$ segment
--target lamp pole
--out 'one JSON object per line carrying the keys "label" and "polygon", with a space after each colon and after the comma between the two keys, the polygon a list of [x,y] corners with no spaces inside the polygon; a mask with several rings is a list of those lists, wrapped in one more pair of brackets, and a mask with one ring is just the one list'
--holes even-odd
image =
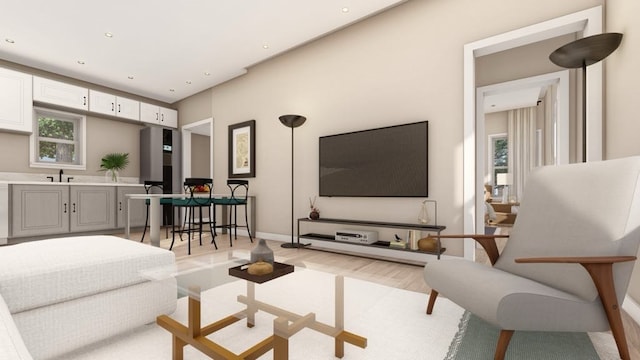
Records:
{"label": "lamp pole", "polygon": [[280,247],[287,248],[295,248],[304,247],[305,245],[298,242],[296,244],[294,241],[294,173],[294,128],[301,126],[306,120],[305,116],[297,115],[283,115],[279,117],[280,122],[284,125],[291,128],[291,217],[291,243],[283,243]]}

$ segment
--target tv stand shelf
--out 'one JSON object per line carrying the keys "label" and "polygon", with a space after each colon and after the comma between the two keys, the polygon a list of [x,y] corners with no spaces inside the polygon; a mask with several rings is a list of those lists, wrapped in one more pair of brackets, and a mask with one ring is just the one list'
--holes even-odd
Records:
{"label": "tv stand shelf", "polygon": [[301,235],[301,223],[313,223],[336,224],[359,226],[368,226],[376,228],[394,228],[406,230],[416,230],[428,232],[434,232],[437,237],[447,227],[438,225],[427,225],[423,224],[390,222],[359,220],[340,219],[322,218],[314,220],[307,218],[299,218],[297,221],[297,230],[298,242],[305,240],[311,241],[311,246],[352,252],[368,256],[380,256],[420,262],[426,262],[427,255],[434,255],[439,259],[441,254],[447,249],[440,246],[440,243],[438,239],[438,250],[433,252],[397,248],[389,247],[390,241],[386,241],[382,240],[372,244],[362,244],[335,240],[334,235],[310,232]]}

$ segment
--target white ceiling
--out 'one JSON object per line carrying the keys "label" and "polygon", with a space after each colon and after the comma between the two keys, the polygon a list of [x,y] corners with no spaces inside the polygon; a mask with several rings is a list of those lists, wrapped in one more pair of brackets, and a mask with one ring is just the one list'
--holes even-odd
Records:
{"label": "white ceiling", "polygon": [[533,85],[531,87],[515,90],[507,90],[497,93],[484,96],[484,113],[491,113],[529,107],[536,106],[538,101],[543,98],[547,90],[547,86]]}
{"label": "white ceiling", "polygon": [[81,1],[77,0],[4,0],[0,12],[0,59],[18,63],[165,102],[172,103],[245,73],[248,67],[406,1],[401,0],[141,0]]}

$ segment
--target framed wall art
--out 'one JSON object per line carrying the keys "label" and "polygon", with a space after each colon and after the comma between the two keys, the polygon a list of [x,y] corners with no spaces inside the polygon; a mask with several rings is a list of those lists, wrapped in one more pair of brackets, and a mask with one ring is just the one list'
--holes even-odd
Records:
{"label": "framed wall art", "polygon": [[229,178],[240,178],[255,177],[255,120],[251,120],[245,122],[229,125],[228,139],[229,147],[229,157],[228,161],[229,173]]}

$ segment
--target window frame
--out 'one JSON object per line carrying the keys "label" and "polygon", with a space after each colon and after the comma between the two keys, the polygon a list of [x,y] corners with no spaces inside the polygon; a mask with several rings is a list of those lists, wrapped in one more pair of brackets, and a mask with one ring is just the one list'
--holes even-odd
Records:
{"label": "window frame", "polygon": [[488,183],[492,185],[493,191],[492,197],[502,197],[502,187],[498,188],[496,177],[497,171],[502,170],[500,173],[508,173],[508,168],[509,160],[507,155],[507,166],[502,166],[496,167],[494,163],[496,147],[495,145],[496,141],[502,140],[506,140],[508,144],[508,134],[504,133],[500,133],[496,134],[492,134],[488,136],[489,151],[487,152],[488,156],[488,162],[487,160],[488,168],[489,179]]}
{"label": "window frame", "polygon": [[[30,167],[35,168],[86,170],[86,116],[81,114],[73,113],[45,108],[33,107],[33,131],[30,137]],[[38,161],[38,152],[39,132],[38,117],[45,116],[67,121],[70,121],[74,123],[75,140],[74,141],[75,152],[77,159],[75,164],[62,163],[52,162],[54,163]]]}

